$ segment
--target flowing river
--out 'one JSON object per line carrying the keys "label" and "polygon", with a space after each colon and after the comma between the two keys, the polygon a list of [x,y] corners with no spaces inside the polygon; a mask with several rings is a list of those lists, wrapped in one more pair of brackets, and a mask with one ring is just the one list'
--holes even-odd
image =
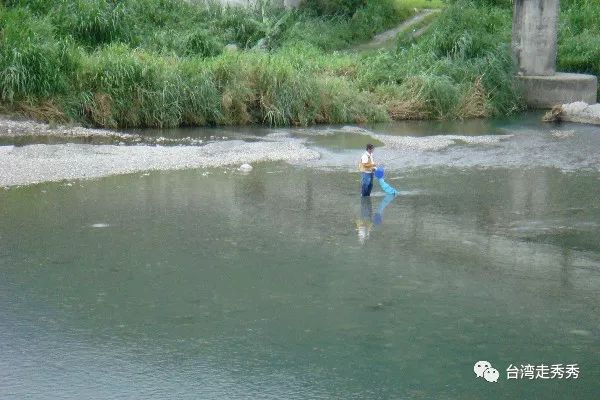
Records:
{"label": "flowing river", "polygon": [[[375,399],[598,399],[600,388],[600,128],[575,124],[547,125],[539,122],[539,115],[525,115],[511,120],[446,123],[412,122],[366,127],[323,127],[299,129],[215,129],[142,132],[145,144],[36,139],[0,141],[6,189],[0,188],[0,399]],[[384,197],[376,183],[371,200],[361,200],[356,165],[366,143],[375,143],[375,161],[386,166],[386,181],[402,192],[395,198]],[[65,157],[78,165],[100,165],[126,174],[105,177],[103,171],[72,176]],[[485,359],[500,373],[496,383],[475,375],[474,364]],[[249,173],[238,172],[237,165],[248,158],[255,168]],[[34,179],[24,173],[28,165],[43,171]],[[174,161],[177,156],[195,160],[191,165]]]}

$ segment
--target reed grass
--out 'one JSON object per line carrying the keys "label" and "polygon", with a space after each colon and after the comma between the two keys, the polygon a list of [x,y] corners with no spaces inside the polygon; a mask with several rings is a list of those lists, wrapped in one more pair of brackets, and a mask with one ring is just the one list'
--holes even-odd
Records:
{"label": "reed grass", "polygon": [[[245,124],[292,125],[380,121],[391,119],[468,118],[510,114],[523,107],[512,78],[514,71],[510,51],[510,7],[461,1],[448,5],[420,39],[412,43],[400,42],[397,49],[364,55],[334,51],[361,41],[409,16],[412,12],[404,1],[368,1],[350,15],[321,15],[305,10],[288,11],[262,3],[251,9],[233,9],[206,2],[197,3],[180,0],[124,0],[120,1],[80,0],[6,0],[0,7],[0,107],[45,120],[74,121],[105,127],[161,127]],[[571,69],[599,73],[595,0],[572,0],[586,3],[582,16],[575,5],[564,10],[559,63]],[[236,44],[239,51],[224,51],[225,44]]]}

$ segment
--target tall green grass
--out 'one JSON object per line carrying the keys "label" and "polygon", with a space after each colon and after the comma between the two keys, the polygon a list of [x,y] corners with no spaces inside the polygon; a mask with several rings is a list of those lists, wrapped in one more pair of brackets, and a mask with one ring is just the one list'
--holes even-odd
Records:
{"label": "tall green grass", "polygon": [[2,101],[12,101],[19,98],[29,96],[38,96],[45,97],[53,95],[63,94],[69,90],[71,77],[79,67],[80,53],[69,38],[63,38],[57,39],[54,34],[54,27],[47,18],[34,18],[29,10],[25,8],[6,9],[0,6],[0,97]]}
{"label": "tall green grass", "polygon": [[[63,113],[66,117],[104,127],[170,127],[182,125],[233,124],[305,125],[314,123],[379,120],[387,118],[384,108],[374,103],[370,94],[360,89],[350,80],[320,72],[323,68],[310,64],[303,56],[310,53],[321,53],[312,46],[301,46],[294,41],[277,40],[290,24],[305,21],[303,15],[276,8],[260,7],[247,9],[222,7],[216,4],[197,5],[183,0],[125,0],[121,1],[79,0],[31,1],[13,0],[0,7],[0,47],[1,98],[4,103],[18,105],[26,102],[28,111],[36,104],[57,107],[50,115]],[[236,43],[241,49],[254,47],[261,39],[271,47],[282,47],[279,51],[266,52],[262,50],[222,53],[225,43]],[[364,14],[360,23],[366,23]]]}
{"label": "tall green grass", "polygon": [[76,96],[63,104],[70,114],[99,126],[116,127],[171,127],[184,125],[231,124],[302,125],[327,122],[334,123],[386,120],[385,109],[373,101],[369,93],[364,93],[352,82],[336,76],[311,75],[311,67],[297,63],[284,52],[278,53],[248,52],[230,53],[208,59],[199,58],[156,57],[156,54],[131,49],[123,45],[111,45],[92,54],[84,60],[80,73],[75,76]]}
{"label": "tall green grass", "polygon": [[315,46],[325,51],[339,50],[347,47],[353,43],[365,41],[379,32],[392,27],[401,21],[411,16],[414,10],[403,3],[396,0],[388,0],[368,1],[362,0],[340,1],[332,1],[314,0],[303,3],[307,12],[298,14],[288,28],[279,38],[278,44],[287,43],[303,43]]}
{"label": "tall green grass", "polygon": [[480,117],[509,114],[521,109],[520,95],[513,79],[514,68],[510,51],[510,9],[461,1],[449,6],[435,21],[426,35],[415,44],[400,41],[397,51],[368,57],[362,61],[358,78],[363,87],[375,87],[389,104],[391,114],[396,118],[457,118]]}
{"label": "tall green grass", "polygon": [[[242,124],[293,125],[378,121],[390,119],[441,118],[462,118],[506,115],[522,108],[512,77],[514,72],[510,51],[511,7],[460,1],[448,5],[423,37],[415,43],[400,42],[397,49],[364,56],[333,51],[364,40],[408,17],[411,12],[403,1],[367,1],[351,13],[331,15],[306,11],[288,11],[261,3],[250,9],[232,9],[211,3],[198,4],[182,0],[29,0],[7,0],[0,7],[0,100],[5,108],[21,109],[42,118],[68,119],[105,127],[168,127],[191,125]],[[575,5],[565,8],[561,31],[560,64],[574,70],[596,71],[598,56],[595,0],[573,0],[573,4],[584,5],[581,12]],[[239,51],[224,51],[225,44],[237,44]]]}
{"label": "tall green grass", "polygon": [[562,11],[560,25],[558,51],[558,68],[563,71],[567,71],[594,74],[600,77],[600,0],[568,0],[561,3]]}

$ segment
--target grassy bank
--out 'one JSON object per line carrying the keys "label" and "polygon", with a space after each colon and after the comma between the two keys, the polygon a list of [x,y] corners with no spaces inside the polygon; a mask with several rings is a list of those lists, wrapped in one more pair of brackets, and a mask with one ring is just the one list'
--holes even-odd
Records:
{"label": "grassy bank", "polygon": [[593,74],[600,77],[600,0],[562,0],[561,5],[562,13],[561,17],[559,39],[558,64],[559,70],[564,71]]}
{"label": "grassy bank", "polygon": [[[461,1],[448,5],[422,38],[414,44],[400,40],[397,49],[364,56],[336,51],[365,40],[411,16],[415,5],[441,5],[423,0],[386,0],[350,2],[353,8],[341,13],[315,7],[289,11],[263,4],[250,9],[228,8],[216,4],[178,0],[6,0],[0,8],[0,95],[3,109],[44,120],[75,121],[102,127],[170,127],[186,125],[235,124],[302,125],[317,123],[358,123],[393,119],[466,118],[509,114],[522,108],[518,93],[512,82],[513,68],[509,51],[511,7]],[[589,60],[565,57],[561,47],[561,62],[579,63],[576,68],[589,68]],[[576,20],[582,27],[589,23],[570,16],[568,27]],[[590,34],[586,28],[580,28],[580,40]],[[570,37],[562,27],[561,44]],[[593,47],[587,54],[595,55]]]}
{"label": "grassy bank", "polygon": [[[320,16],[305,12],[291,12],[271,7],[229,8],[210,3],[192,3],[181,0],[127,0],[115,2],[96,0],[15,1],[0,8],[1,96],[4,107],[43,119],[74,120],[105,127],[169,127],[187,125],[260,123],[275,125],[380,120],[386,118],[385,110],[372,100],[372,95],[345,77],[332,75],[307,59],[322,57],[325,51],[367,38],[376,31],[385,29],[411,14],[395,1],[370,2],[350,16]],[[313,24],[325,24],[330,31],[315,30],[309,35],[304,33]],[[235,44],[239,51],[226,51],[225,44]]]}
{"label": "grassy bank", "polygon": [[520,99],[512,78],[514,70],[510,53],[510,9],[468,2],[457,2],[447,7],[435,21],[426,34],[416,43],[408,43],[400,36],[397,50],[365,58],[361,64],[359,80],[364,87],[373,87],[386,101],[390,117],[398,119],[436,119],[484,117],[509,114],[521,109]]}

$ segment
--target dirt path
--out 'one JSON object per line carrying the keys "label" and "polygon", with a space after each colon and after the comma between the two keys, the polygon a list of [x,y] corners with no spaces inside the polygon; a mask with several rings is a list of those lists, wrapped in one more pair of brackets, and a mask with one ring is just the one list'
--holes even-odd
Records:
{"label": "dirt path", "polygon": [[[369,42],[358,45],[351,48],[352,51],[361,52],[367,51],[380,48],[386,48],[392,46],[398,33],[406,31],[421,23],[425,18],[432,14],[441,11],[438,9],[423,9],[417,14],[402,23],[394,28],[383,32],[377,35]],[[422,27],[415,32],[415,36],[418,36],[425,31],[426,27]]]}

